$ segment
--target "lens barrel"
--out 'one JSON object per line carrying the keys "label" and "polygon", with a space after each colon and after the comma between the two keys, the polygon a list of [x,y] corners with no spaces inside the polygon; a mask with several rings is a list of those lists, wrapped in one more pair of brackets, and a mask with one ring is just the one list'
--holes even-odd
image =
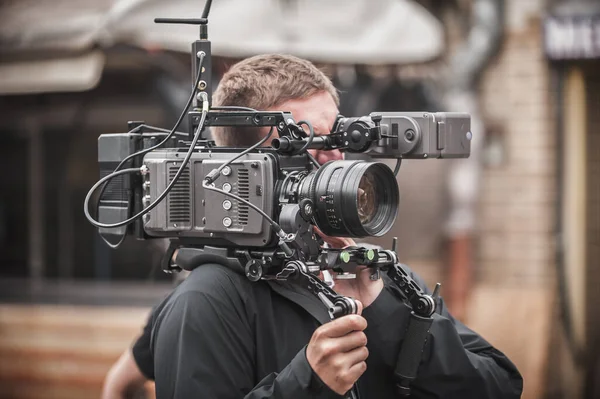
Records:
{"label": "lens barrel", "polygon": [[395,176],[388,166],[382,163],[359,160],[339,160],[329,162],[321,166],[318,170],[307,175],[298,186],[298,196],[299,200],[306,198],[311,200],[315,204],[314,222],[323,233],[330,236],[351,237],[381,236],[388,232],[393,225],[398,214],[399,190]]}

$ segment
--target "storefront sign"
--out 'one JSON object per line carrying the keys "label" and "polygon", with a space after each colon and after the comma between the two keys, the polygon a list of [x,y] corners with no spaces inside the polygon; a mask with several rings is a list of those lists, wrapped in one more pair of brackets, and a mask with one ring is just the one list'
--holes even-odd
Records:
{"label": "storefront sign", "polygon": [[549,17],[545,20],[544,29],[544,45],[547,56],[553,60],[575,60],[600,58],[600,15],[581,15],[577,16],[561,17],[553,16]]}

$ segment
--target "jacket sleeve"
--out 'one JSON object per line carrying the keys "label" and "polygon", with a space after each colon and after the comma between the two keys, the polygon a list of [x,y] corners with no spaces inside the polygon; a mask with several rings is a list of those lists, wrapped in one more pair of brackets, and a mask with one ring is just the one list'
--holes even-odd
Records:
{"label": "jacket sleeve", "polygon": [[[440,298],[435,314],[416,379],[411,384],[412,398],[478,398],[497,399],[520,398],[523,387],[522,377],[516,367],[505,355],[459,321],[454,319]],[[403,303],[398,289],[386,276],[384,289],[377,299],[362,312],[368,323],[367,333],[369,337],[370,351],[381,357],[392,376],[394,372],[403,337],[407,328],[411,309]],[[411,276],[422,289],[430,294],[422,280],[410,271]]]}
{"label": "jacket sleeve", "polygon": [[153,308],[141,333],[133,344],[131,349],[133,357],[141,373],[148,379],[153,380],[154,378],[154,365],[150,348],[152,325],[152,319],[155,309]]}
{"label": "jacket sleeve", "polygon": [[212,275],[211,286],[195,291],[182,292],[165,306],[158,318],[153,339],[157,398],[217,398],[221,399],[288,398],[339,398],[335,393],[321,383],[312,370],[306,358],[305,349],[300,350],[287,366],[277,373],[273,373],[261,379],[255,374],[255,357],[254,332],[245,310],[244,300],[232,282],[225,278]]}

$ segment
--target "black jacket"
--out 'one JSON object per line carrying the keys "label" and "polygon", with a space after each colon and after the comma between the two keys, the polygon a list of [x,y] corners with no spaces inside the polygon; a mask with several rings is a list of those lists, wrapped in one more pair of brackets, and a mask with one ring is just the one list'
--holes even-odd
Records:
{"label": "black jacket", "polygon": [[[195,269],[153,313],[152,324],[151,350],[153,355],[157,398],[247,398],[340,398],[324,384],[312,370],[306,358],[305,349],[315,329],[328,319],[324,306],[312,294],[290,283],[260,281],[255,283],[222,266],[207,263]],[[523,384],[521,375],[507,357],[451,316],[441,302],[441,308],[436,313],[418,376],[411,385],[413,398],[520,398]],[[396,287],[385,277],[385,287],[375,301],[362,312],[368,323],[366,331],[369,353],[367,369],[358,382],[361,398],[396,398],[393,373],[410,311],[401,301]],[[410,275],[425,289],[422,279]]]}

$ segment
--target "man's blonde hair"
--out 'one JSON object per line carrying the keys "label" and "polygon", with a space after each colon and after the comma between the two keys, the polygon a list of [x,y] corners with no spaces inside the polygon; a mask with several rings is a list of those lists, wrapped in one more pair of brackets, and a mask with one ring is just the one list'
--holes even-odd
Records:
{"label": "man's blonde hair", "polygon": [[[240,106],[263,110],[276,106],[290,100],[307,98],[320,92],[329,92],[339,107],[339,98],[338,93],[330,79],[319,69],[309,61],[291,55],[271,54],[253,56],[235,64],[223,75],[213,96],[213,106]],[[217,144],[227,146],[249,146],[256,143],[262,138],[257,128],[223,127],[212,128],[213,137]]]}

